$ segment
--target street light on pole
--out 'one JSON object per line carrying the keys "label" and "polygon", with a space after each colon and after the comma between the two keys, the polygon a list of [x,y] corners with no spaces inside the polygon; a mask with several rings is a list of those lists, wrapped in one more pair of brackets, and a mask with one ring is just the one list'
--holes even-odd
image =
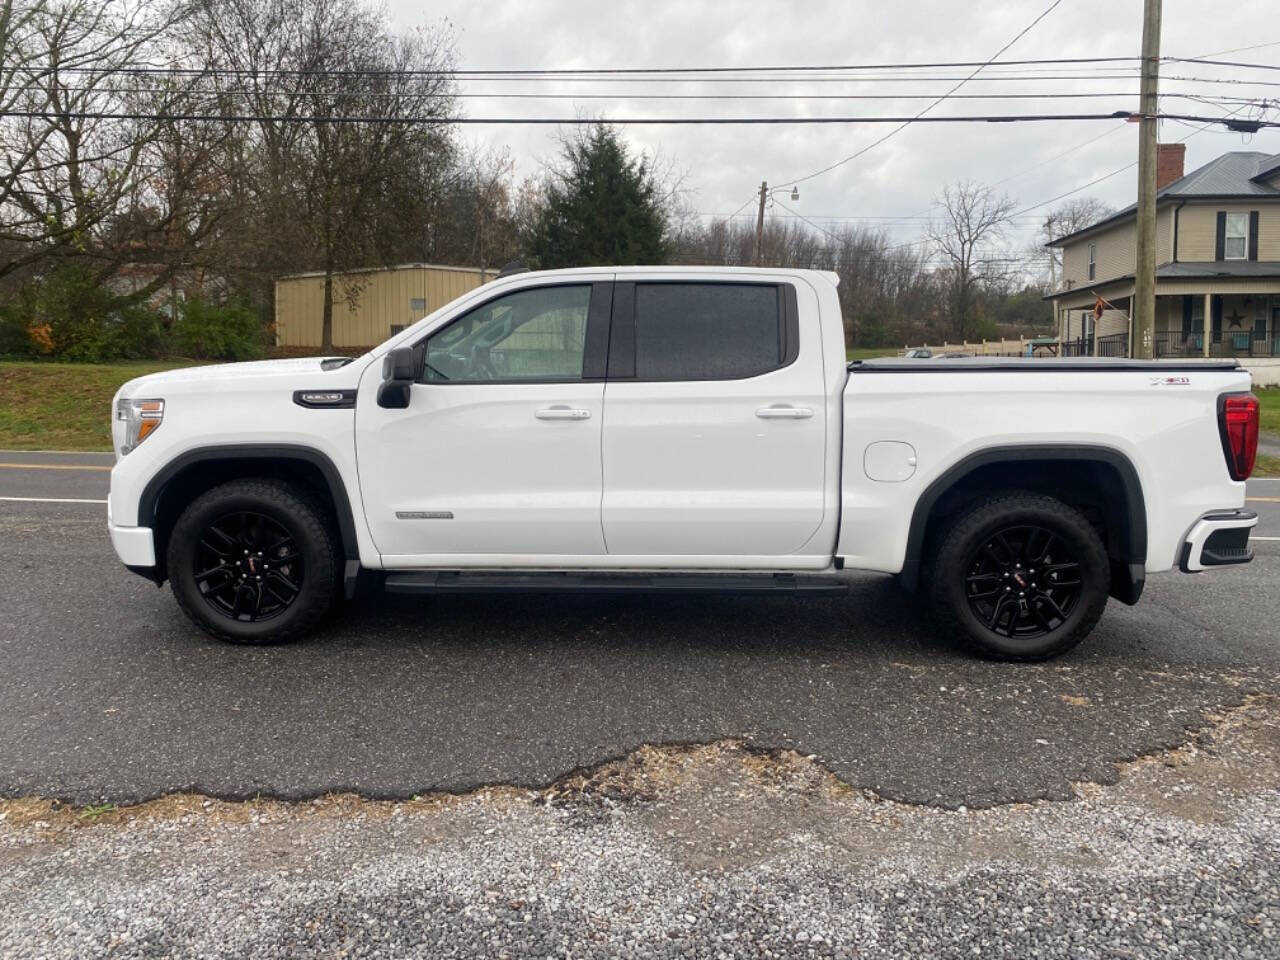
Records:
{"label": "street light on pole", "polygon": [[[759,202],[755,241],[754,266],[762,266],[763,231],[765,210],[768,199],[775,193],[784,192],[787,188],[775,188],[771,190],[766,181],[762,181],[759,193]],[[798,187],[792,186],[789,198],[793,201],[799,201]]]}

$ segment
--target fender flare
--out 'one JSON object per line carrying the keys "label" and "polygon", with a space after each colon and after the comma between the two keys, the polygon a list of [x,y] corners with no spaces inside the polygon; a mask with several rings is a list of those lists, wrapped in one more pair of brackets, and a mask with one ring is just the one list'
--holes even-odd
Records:
{"label": "fender flare", "polygon": [[919,585],[926,527],[930,513],[942,496],[974,471],[993,464],[1032,461],[1091,461],[1103,463],[1114,468],[1121,481],[1125,503],[1124,515],[1127,525],[1128,556],[1120,559],[1125,566],[1120,583],[1116,584],[1117,572],[1113,570],[1113,593],[1119,588],[1118,598],[1127,603],[1136,603],[1145,582],[1145,563],[1147,551],[1147,522],[1145,500],[1139,475],[1128,456],[1112,447],[1083,444],[1034,444],[1000,446],[977,451],[964,457],[932,481],[916,502],[910,523],[903,568],[899,578],[904,587],[912,591]]}
{"label": "fender flare", "polygon": [[229,444],[199,447],[186,451],[167,463],[147,483],[140,497],[138,509],[138,525],[154,526],[162,492],[169,482],[190,466],[201,462],[258,459],[304,462],[318,469],[327,484],[339,527],[346,564],[345,578],[351,580],[359,566],[359,548],[351,500],[341,475],[331,459],[324,453],[312,447],[292,444]]}

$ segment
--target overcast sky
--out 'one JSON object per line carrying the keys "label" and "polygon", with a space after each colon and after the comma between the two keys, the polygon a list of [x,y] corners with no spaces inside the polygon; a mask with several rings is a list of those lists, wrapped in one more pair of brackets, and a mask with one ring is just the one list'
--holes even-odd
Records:
{"label": "overcast sky", "polygon": [[[463,69],[530,68],[742,66],[986,60],[1045,10],[1051,0],[1010,0],[981,3],[947,0],[763,2],[694,2],[690,0],[495,0],[424,5],[416,0],[387,0],[393,20],[402,26],[450,20]],[[1137,126],[1105,120],[1067,123],[915,124],[863,156],[801,185],[799,203],[778,197],[798,212],[823,224],[850,217],[885,226],[901,239],[913,239],[943,185],[961,178],[980,179],[1028,207],[1118,169],[1136,158]],[[852,153],[889,131],[883,125],[833,126],[628,126],[622,131],[633,146],[659,155],[682,172],[691,208],[710,214],[731,214],[752,198],[762,179],[781,188]],[[519,100],[467,99],[461,107],[469,116],[727,116],[912,115],[928,100],[757,100],[753,101]],[[1142,0],[1065,0],[1001,58],[1136,56],[1140,51]],[[1237,0],[1231,4],[1189,0],[1165,0],[1162,53],[1173,56],[1202,56],[1280,40],[1276,0]],[[941,94],[957,81],[937,79],[911,82],[817,83],[557,83],[464,82],[463,91],[729,93]],[[1101,112],[1137,108],[1136,95],[1100,99],[958,100],[934,108],[942,114]],[[465,127],[471,141],[510,146],[522,176],[555,152],[555,127]],[[1245,136],[1212,128],[1187,140],[1188,171],[1229,149],[1280,153],[1280,128]],[[959,93],[1136,92],[1136,79],[969,82]],[[1280,99],[1280,74],[1248,73],[1277,86],[1165,83],[1163,90]],[[1133,201],[1137,170],[1129,169],[1083,192],[1117,206]],[[1166,75],[1237,78],[1247,75],[1227,68],[1185,64],[1164,67]],[[1233,108],[1169,99],[1163,110],[1215,116]],[[1231,54],[1225,58],[1280,64],[1280,44]],[[1194,129],[1166,121],[1161,141],[1182,140]],[[1018,223],[1029,240],[1039,208]],[[1050,159],[1092,138],[1100,138],[1058,160]]]}

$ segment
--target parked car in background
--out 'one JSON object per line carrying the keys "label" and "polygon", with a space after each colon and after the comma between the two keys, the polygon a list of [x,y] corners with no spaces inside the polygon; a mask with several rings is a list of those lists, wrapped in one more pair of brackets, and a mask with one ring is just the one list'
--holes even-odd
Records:
{"label": "parked car in background", "polygon": [[924,588],[945,632],[992,656],[1031,661],[1068,651],[1092,630],[1110,597],[1136,604],[1149,573],[1245,563],[1256,515],[1244,509],[1245,484],[1255,457],[1259,413],[1247,373],[1233,360],[1175,365],[1123,360],[940,359],[924,365],[899,358],[847,364],[835,274],[800,270],[628,267],[517,273],[471,291],[359,358],[295,359],[176,370],[131,380],[116,395],[108,525],[116,553],[130,569],[171,588],[180,605],[199,626],[222,640],[253,644],[295,638],[325,623],[337,596],[370,580],[403,594],[583,590],[819,594],[843,590],[842,569],[894,573],[908,590]]}
{"label": "parked car in background", "polygon": [[933,357],[933,351],[925,347],[908,349],[904,354],[904,359],[929,359]]}

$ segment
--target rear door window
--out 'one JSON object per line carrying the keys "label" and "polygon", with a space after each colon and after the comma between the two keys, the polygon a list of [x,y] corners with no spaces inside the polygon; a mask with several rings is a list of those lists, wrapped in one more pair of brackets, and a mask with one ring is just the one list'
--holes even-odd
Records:
{"label": "rear door window", "polygon": [[782,288],[773,284],[725,283],[654,283],[636,283],[634,297],[634,377],[638,380],[693,380],[736,379],[756,376],[781,367],[788,361],[787,329]]}

